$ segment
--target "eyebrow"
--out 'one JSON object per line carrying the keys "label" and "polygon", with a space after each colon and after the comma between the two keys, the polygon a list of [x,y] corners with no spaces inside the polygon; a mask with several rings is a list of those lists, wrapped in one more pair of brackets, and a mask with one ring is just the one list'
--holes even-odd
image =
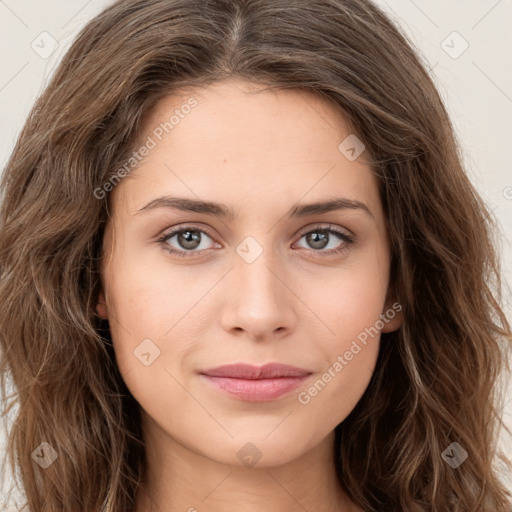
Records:
{"label": "eyebrow", "polygon": [[[230,220],[233,220],[236,216],[234,210],[223,204],[214,202],[193,199],[181,197],[167,196],[162,196],[151,201],[142,208],[137,211],[136,214],[144,213],[159,208],[168,208],[188,212],[202,213]],[[369,208],[363,203],[356,200],[345,198],[334,198],[324,201],[306,204],[296,204],[289,210],[285,216],[287,218],[295,217],[300,218],[317,214],[321,214],[343,209],[359,210],[365,213],[373,219],[375,218]]]}

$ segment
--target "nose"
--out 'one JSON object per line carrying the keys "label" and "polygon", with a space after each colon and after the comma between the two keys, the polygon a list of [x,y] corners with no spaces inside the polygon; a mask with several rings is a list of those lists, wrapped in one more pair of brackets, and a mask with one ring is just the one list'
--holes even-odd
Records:
{"label": "nose", "polygon": [[297,319],[295,306],[299,300],[293,292],[293,286],[290,279],[272,257],[270,249],[266,249],[256,260],[250,263],[237,255],[235,259],[235,266],[229,277],[229,289],[226,301],[223,308],[221,320],[222,326],[226,331],[239,336],[244,334],[255,341],[260,341],[285,336],[293,330]]}

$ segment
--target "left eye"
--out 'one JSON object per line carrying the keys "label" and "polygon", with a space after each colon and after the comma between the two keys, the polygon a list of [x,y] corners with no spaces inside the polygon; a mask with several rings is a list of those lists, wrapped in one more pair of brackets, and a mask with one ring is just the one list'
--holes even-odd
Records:
{"label": "left eye", "polygon": [[[185,253],[199,248],[204,250],[209,248],[207,247],[200,247],[203,241],[202,239],[202,235],[211,238],[206,231],[195,228],[183,228],[172,231],[164,236],[158,241],[164,245],[165,245],[165,249],[170,252],[183,256],[189,256]],[[175,236],[180,247],[176,248],[169,243]]]}
{"label": "left eye", "polygon": [[[201,247],[204,241],[204,237],[212,239],[211,235],[204,230],[192,227],[186,227],[173,230],[161,238],[157,241],[163,246],[165,250],[171,253],[186,257],[191,256],[197,253],[212,247]],[[339,253],[346,249],[354,240],[348,233],[327,227],[323,227],[319,226],[306,232],[301,235],[300,239],[305,238],[313,252],[329,254]],[[342,243],[335,247],[327,247],[331,241],[333,234]],[[169,242],[175,238],[178,246],[174,246]],[[326,247],[329,249],[324,251]]]}

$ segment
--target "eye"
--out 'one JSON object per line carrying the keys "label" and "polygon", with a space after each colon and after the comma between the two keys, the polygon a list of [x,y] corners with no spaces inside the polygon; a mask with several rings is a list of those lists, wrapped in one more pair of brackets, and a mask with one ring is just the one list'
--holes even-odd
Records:
{"label": "eye", "polygon": [[[319,252],[329,254],[327,255],[337,254],[347,250],[350,245],[354,243],[354,237],[347,232],[343,231],[340,229],[333,229],[330,224],[327,227],[323,226],[318,226],[313,229],[306,232],[301,235],[301,239],[305,238],[309,247],[314,249],[314,252]],[[321,251],[327,247],[331,250]],[[332,247],[331,241],[334,243],[335,247]],[[336,240],[339,243],[336,245]],[[331,244],[330,249],[328,246]]]}
{"label": "eye", "polygon": [[[207,237],[211,241],[211,236],[206,230],[197,228],[192,226],[186,226],[184,227],[177,228],[166,234],[158,240],[165,250],[173,254],[184,257],[194,256],[198,252],[205,250],[211,247],[205,247],[203,243]],[[170,241],[175,238],[175,245],[170,244]]]}
{"label": "eye", "polygon": [[[209,247],[207,239],[211,241],[213,236],[206,229],[202,229],[192,226],[182,226],[174,229],[168,233],[164,234],[157,242],[162,245],[163,249],[170,253],[175,254],[181,257],[194,257],[199,253],[215,246],[220,247],[220,245],[215,243]],[[350,245],[354,243],[354,237],[347,232],[337,229],[333,229],[330,224],[326,226],[319,225],[305,232],[301,235],[300,239],[305,238],[309,248],[318,253],[329,255],[337,254],[347,250]],[[333,243],[336,247],[327,247]],[[329,249],[324,251],[326,247]]]}

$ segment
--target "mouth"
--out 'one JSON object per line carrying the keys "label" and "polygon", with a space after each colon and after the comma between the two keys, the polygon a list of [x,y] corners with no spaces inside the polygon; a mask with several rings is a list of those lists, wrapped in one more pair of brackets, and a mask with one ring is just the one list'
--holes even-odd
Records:
{"label": "mouth", "polygon": [[312,375],[311,371],[293,366],[276,363],[270,363],[260,367],[242,363],[238,364],[226,365],[200,372],[201,377],[218,391],[226,393],[245,401],[252,402],[275,400],[288,394],[300,386]]}

